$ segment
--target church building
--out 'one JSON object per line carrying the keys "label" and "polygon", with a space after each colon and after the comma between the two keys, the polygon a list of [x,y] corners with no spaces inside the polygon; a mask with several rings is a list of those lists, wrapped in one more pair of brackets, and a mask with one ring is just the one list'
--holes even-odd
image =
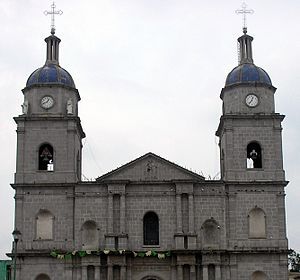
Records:
{"label": "church building", "polygon": [[239,280],[288,280],[286,223],[285,216],[285,188],[287,184],[283,167],[281,124],[285,116],[275,112],[274,94],[276,90],[267,72],[254,64],[252,53],[252,39],[244,28],[242,36],[238,38],[239,50],[239,64],[229,73],[220,94],[223,104],[223,108],[216,134],[219,138],[221,179],[209,180],[150,152],[92,181],[82,181],[82,140],[85,136],[80,119],[78,105],[81,97],[70,74],[59,65],[59,48],[60,40],[53,29],[50,36],[45,39],[47,51],[45,64],[30,75],[23,91],[24,98],[22,114],[14,118],[17,125],[17,163],[13,187],[15,191],[15,231],[19,233],[16,255],[16,279],[21,280]]}

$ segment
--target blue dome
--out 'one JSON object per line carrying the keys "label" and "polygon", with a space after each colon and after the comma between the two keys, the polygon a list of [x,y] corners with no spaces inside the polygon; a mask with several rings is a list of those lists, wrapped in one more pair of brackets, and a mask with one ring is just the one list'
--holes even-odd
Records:
{"label": "blue dome", "polygon": [[242,83],[261,83],[272,86],[272,83],[270,78],[268,74],[261,68],[251,63],[245,63],[236,67],[229,73],[227,77],[225,86]]}
{"label": "blue dome", "polygon": [[34,85],[49,84],[58,84],[68,86],[74,88],[75,88],[75,85],[72,77],[67,71],[56,64],[45,64],[44,66],[34,71],[30,76],[27,81],[26,86],[27,87]]}

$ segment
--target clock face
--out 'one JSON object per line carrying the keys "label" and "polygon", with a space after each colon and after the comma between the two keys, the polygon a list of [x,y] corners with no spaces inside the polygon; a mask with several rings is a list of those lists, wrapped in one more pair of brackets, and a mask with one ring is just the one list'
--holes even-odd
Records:
{"label": "clock face", "polygon": [[258,97],[254,94],[250,94],[246,96],[246,100],[245,100],[247,105],[250,107],[255,107],[257,106],[259,101]]}
{"label": "clock face", "polygon": [[41,100],[41,102],[40,103],[42,108],[47,109],[51,108],[54,104],[54,99],[50,96],[44,96]]}

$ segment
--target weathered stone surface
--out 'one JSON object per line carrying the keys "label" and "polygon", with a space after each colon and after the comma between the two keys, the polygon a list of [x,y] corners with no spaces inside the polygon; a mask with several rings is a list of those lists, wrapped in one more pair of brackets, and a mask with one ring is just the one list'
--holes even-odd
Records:
{"label": "weathered stone surface", "polygon": [[[16,191],[16,200],[15,225],[23,234],[18,244],[17,279],[34,280],[62,279],[67,280],[126,280],[243,280],[258,279],[287,280],[287,244],[285,218],[284,189],[286,185],[283,165],[281,135],[281,123],[284,117],[275,113],[274,100],[275,87],[250,83],[226,86],[222,91],[223,111],[217,133],[220,139],[220,162],[221,180],[206,180],[200,176],[152,153],[147,154],[99,177],[95,182],[81,182],[81,151],[84,134],[78,116],[78,102],[80,98],[77,90],[63,86],[37,85],[23,89],[27,107],[24,114],[15,118],[17,125],[17,163],[14,187]],[[54,170],[39,170],[39,148],[46,143],[53,147]],[[247,168],[248,144],[254,141],[261,147],[261,168]],[[53,258],[49,255],[53,249],[62,254],[87,250],[85,257],[74,256],[70,259]],[[247,106],[244,99],[250,94],[255,94],[260,102],[254,107]],[[47,95],[54,99],[53,107],[46,109],[41,107],[41,98]],[[146,253],[151,256],[135,255],[140,252]],[[160,254],[154,256],[149,250]],[[163,252],[171,252],[166,257]],[[98,251],[97,255],[89,251]]]}

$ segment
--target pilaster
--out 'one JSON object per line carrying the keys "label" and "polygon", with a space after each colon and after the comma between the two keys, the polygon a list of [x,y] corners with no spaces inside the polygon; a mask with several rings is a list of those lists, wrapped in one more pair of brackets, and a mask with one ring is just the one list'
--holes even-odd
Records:
{"label": "pilaster", "polygon": [[181,193],[176,193],[176,213],[177,229],[177,233],[182,233],[182,217],[181,200]]}
{"label": "pilaster", "polygon": [[209,280],[208,277],[208,266],[207,265],[203,265],[203,270],[202,268],[203,274],[203,280]]}
{"label": "pilaster", "polygon": [[177,280],[184,280],[183,277],[183,269],[182,265],[177,265]]}
{"label": "pilaster", "polygon": [[189,233],[192,234],[195,232],[194,227],[194,197],[193,193],[189,193],[188,195],[189,211]]}

